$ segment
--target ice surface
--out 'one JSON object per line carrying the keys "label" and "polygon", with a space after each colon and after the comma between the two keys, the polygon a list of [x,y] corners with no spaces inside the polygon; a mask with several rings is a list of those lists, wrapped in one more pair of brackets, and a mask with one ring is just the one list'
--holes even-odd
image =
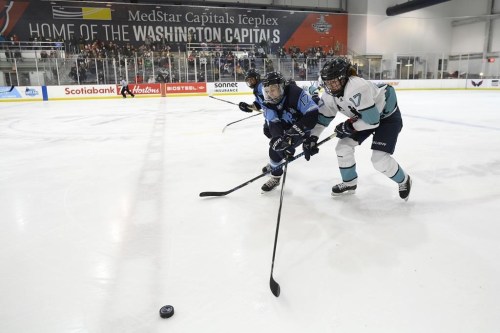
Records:
{"label": "ice surface", "polygon": [[[230,126],[222,133],[225,124],[249,116],[230,104],[205,97],[0,103],[0,332],[146,332],[247,333],[264,332],[421,333],[498,332],[500,325],[500,124],[499,91],[397,91],[404,124],[394,157],[413,178],[412,196],[406,203],[398,197],[397,185],[371,167],[369,141],[357,148],[358,187],[357,194],[344,198],[331,198],[329,189],[340,180],[334,148],[336,139],[324,144],[310,162],[301,159],[289,164],[273,278],[281,285],[281,297],[274,297],[268,286],[280,191],[262,195],[260,189],[265,177],[222,198],[199,198],[200,191],[226,191],[258,175],[267,161],[267,140],[262,133],[262,117],[255,117]],[[162,320],[157,312],[166,303],[175,306],[175,316]],[[234,102],[253,100],[248,96],[218,96]],[[345,120],[340,115],[323,134],[331,134],[335,123]]]}

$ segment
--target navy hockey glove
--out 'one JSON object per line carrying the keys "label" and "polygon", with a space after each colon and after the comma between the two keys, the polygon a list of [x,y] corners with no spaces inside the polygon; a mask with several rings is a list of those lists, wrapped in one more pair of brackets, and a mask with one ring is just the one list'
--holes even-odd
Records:
{"label": "navy hockey glove", "polygon": [[253,105],[256,110],[260,110],[262,109],[260,104],[256,101],[255,102],[254,100]]}
{"label": "navy hockey glove", "polygon": [[296,142],[304,136],[305,136],[305,132],[301,125],[297,124],[295,124],[288,130],[287,130],[285,134],[290,137],[291,137],[292,141],[292,143],[295,143]]}
{"label": "navy hockey glove", "polygon": [[294,156],[295,150],[293,146],[293,141],[291,137],[285,134],[281,137],[275,138],[277,139],[272,139],[270,143],[273,150],[280,154],[282,154],[285,159],[289,159]]}
{"label": "navy hockey glove", "polygon": [[266,123],[264,123],[263,128],[263,132],[266,137],[270,139],[272,138],[272,136],[270,132],[269,125]]}
{"label": "navy hockey glove", "polygon": [[310,160],[310,157],[318,153],[319,152],[319,148],[317,146],[318,137],[316,136],[311,136],[304,140],[303,145],[303,150],[305,159],[308,161]]}
{"label": "navy hockey glove", "polygon": [[250,105],[244,102],[240,102],[238,105],[241,111],[246,112],[253,112],[253,111],[250,107]]}
{"label": "navy hockey glove", "polygon": [[337,135],[337,138],[341,139],[351,137],[356,131],[353,126],[351,121],[353,120],[349,119],[344,122],[340,123],[336,126],[335,131]]}

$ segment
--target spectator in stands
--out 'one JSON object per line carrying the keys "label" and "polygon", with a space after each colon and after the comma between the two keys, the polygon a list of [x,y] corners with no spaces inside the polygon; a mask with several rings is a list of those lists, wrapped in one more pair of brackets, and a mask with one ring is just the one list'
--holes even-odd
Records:
{"label": "spectator in stands", "polygon": [[106,83],[104,81],[104,73],[101,71],[100,71],[97,76],[97,77],[98,84],[102,84]]}
{"label": "spectator in stands", "polygon": [[5,37],[1,32],[0,34],[0,45],[3,49],[3,44],[5,43],[2,43],[6,41]]}
{"label": "spectator in stands", "polygon": [[6,48],[5,55],[8,62],[14,61],[13,60],[13,54],[9,47],[7,46]]}
{"label": "spectator in stands", "polygon": [[41,61],[43,62],[47,61],[48,57],[48,55],[46,51],[45,50],[41,50],[40,53]]}

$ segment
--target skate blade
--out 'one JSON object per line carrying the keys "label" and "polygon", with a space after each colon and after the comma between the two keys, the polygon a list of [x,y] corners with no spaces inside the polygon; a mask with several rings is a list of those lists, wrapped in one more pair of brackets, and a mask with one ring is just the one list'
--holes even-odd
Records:
{"label": "skate blade", "polygon": [[403,199],[406,203],[407,202],[411,193],[412,185],[412,180],[410,177],[409,181],[410,187],[410,192],[409,192],[407,197]]}
{"label": "skate blade", "polygon": [[331,192],[331,196],[334,197],[340,197],[342,196],[351,195],[355,194],[356,190],[348,190],[346,191],[341,193],[337,193]]}

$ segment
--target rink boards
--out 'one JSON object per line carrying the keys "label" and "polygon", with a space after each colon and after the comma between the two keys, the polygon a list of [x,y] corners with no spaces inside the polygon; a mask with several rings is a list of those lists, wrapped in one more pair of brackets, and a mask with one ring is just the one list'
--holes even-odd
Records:
{"label": "rink boards", "polygon": [[[10,87],[0,87],[0,102],[23,101],[37,101],[83,99],[100,99],[123,98],[120,93],[122,86],[113,84],[101,85],[79,85],[57,86],[16,86],[10,92]],[[138,97],[158,97],[196,95],[222,95],[251,94],[252,90],[243,82],[218,82],[212,83],[196,82],[188,83],[161,83],[129,84],[130,90]],[[446,79],[442,80],[371,80],[376,84],[390,84],[398,90],[406,90],[464,89],[489,90],[500,90],[498,79]],[[300,87],[308,87],[313,84],[318,84],[314,81],[296,81]]]}

